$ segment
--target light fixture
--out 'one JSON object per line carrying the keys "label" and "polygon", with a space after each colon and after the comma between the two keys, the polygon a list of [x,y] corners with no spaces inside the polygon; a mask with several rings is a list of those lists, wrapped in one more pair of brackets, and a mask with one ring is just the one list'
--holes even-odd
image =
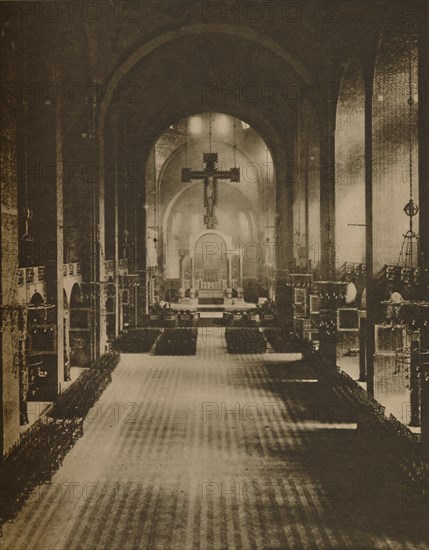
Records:
{"label": "light fixture", "polygon": [[406,268],[418,268],[419,242],[419,235],[414,231],[413,222],[413,217],[418,214],[419,208],[413,198],[413,119],[415,103],[413,91],[412,72],[412,41],[413,39],[411,30],[410,29],[408,43],[408,56],[409,66],[408,83],[409,87],[407,100],[408,108],[408,120],[409,130],[408,134],[409,143],[408,152],[409,160],[408,164],[409,176],[409,200],[403,209],[409,220],[409,226],[408,230],[403,236],[404,238],[398,260],[397,265]]}

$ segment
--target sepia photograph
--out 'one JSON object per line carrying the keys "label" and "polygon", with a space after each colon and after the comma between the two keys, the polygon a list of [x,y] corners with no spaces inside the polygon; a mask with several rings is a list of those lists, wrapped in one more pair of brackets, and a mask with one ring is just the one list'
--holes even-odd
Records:
{"label": "sepia photograph", "polygon": [[0,151],[1,175],[0,286],[0,549],[15,550],[429,550],[429,0],[0,0]]}

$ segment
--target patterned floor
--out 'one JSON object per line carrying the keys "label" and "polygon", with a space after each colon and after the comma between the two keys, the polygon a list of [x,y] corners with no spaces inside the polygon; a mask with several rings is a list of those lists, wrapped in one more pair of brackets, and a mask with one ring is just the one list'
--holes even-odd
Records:
{"label": "patterned floor", "polygon": [[322,394],[311,367],[292,355],[268,353],[261,355],[227,355],[222,329],[200,328],[196,357],[157,357],[149,355],[124,355],[111,384],[85,422],[85,433],[67,457],[52,483],[33,493],[17,519],[4,526],[1,547],[7,549],[55,550],[140,549],[154,550],[229,549],[315,549],[427,548],[426,504],[421,489],[395,477],[377,456],[372,456],[356,439],[354,416],[330,396]]}

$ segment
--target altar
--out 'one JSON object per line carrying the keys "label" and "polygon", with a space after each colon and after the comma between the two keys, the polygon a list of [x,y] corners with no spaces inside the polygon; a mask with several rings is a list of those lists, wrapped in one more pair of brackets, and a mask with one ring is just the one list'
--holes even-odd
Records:
{"label": "altar", "polygon": [[[242,300],[243,295],[242,282],[242,262],[240,252],[240,247],[233,247],[232,237],[214,229],[206,229],[195,235],[189,235],[189,249],[179,249],[179,271],[180,281],[179,296],[180,302],[207,304],[222,304],[234,297],[238,300]],[[187,287],[189,290],[189,299],[186,300]]]}
{"label": "altar", "polygon": [[199,280],[198,297],[199,300],[215,300],[217,301],[221,299],[223,300],[225,296],[226,287],[226,283],[222,280],[214,282]]}

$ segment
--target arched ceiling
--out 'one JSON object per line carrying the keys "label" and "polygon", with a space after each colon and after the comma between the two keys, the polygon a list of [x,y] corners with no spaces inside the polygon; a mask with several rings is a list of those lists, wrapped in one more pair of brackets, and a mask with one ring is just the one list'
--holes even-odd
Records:
{"label": "arched ceiling", "polygon": [[[338,69],[352,56],[359,56],[365,48],[371,47],[376,32],[373,21],[368,30],[367,3],[324,3],[302,0],[295,15],[281,5],[277,19],[270,19],[266,14],[251,18],[248,1],[237,2],[240,24],[232,24],[227,17],[212,15],[211,19],[203,18],[204,2],[188,2],[184,0],[176,3],[182,7],[179,15],[170,2],[157,1],[155,10],[148,8],[148,15],[159,13],[159,21],[150,21],[154,29],[149,38],[137,44],[133,32],[128,39],[128,48],[122,48],[109,77],[103,76],[105,92],[100,110],[100,130],[103,131],[104,116],[110,104],[121,114],[133,109],[133,135],[145,134],[152,142],[170,122],[201,111],[215,110],[237,116],[251,123],[263,136],[263,124],[268,128],[265,133],[284,134],[285,124],[293,124],[297,103],[292,94],[285,98],[284,91],[292,91],[291,86],[297,86],[299,95],[315,83],[330,84],[338,75]],[[241,91],[246,92],[252,84],[267,96],[255,101],[243,99]],[[122,87],[133,91],[131,101],[112,100],[113,91]],[[219,89],[223,82],[230,93],[204,93],[205,85],[210,84]],[[373,19],[385,12],[386,2],[374,0]],[[117,36],[113,44],[117,46],[124,37]],[[170,23],[162,27],[160,22],[166,17]],[[365,32],[366,40],[362,41],[361,32]],[[179,25],[184,18],[185,24]]]}
{"label": "arched ceiling", "polygon": [[[205,17],[206,2],[181,0],[174,3],[158,0],[144,4],[144,18],[139,10],[134,15],[134,24],[92,25],[86,31],[90,69],[102,84],[103,92],[97,115],[97,128],[108,149],[112,130],[109,126],[113,120],[126,120],[127,147],[139,148],[144,159],[157,138],[173,122],[199,112],[216,111],[235,116],[249,123],[260,133],[275,157],[281,156],[293,132],[298,116],[298,98],[314,85],[337,87],[343,66],[351,56],[367,55],[377,33],[376,20],[386,14],[386,0],[373,0],[373,21],[369,25],[367,2],[339,3],[323,3],[306,0],[300,1],[295,14],[281,4],[276,18],[262,12],[256,18],[252,12],[258,3],[241,0],[234,3],[239,13],[238,18],[216,14]],[[326,101],[316,100],[311,108],[327,109]],[[363,42],[362,33],[367,37]]]}
{"label": "arched ceiling", "polygon": [[[323,2],[312,0],[301,0],[297,2],[260,2],[241,0],[231,3],[238,15],[224,13],[227,2],[206,2],[202,0],[145,0],[141,2],[110,2],[91,3],[92,8],[85,17],[77,10],[72,22],[65,11],[53,22],[43,18],[38,21],[27,18],[25,29],[28,45],[27,74],[23,80],[32,81],[31,67],[37,67],[37,79],[51,81],[54,66],[57,82],[75,83],[79,89],[92,81],[101,87],[101,102],[98,106],[98,130],[103,136],[105,115],[110,106],[118,114],[127,114],[132,135],[152,143],[170,123],[195,113],[210,110],[235,115],[255,127],[267,142],[281,146],[285,125],[292,124],[296,104],[288,105],[283,101],[251,104],[230,99],[224,104],[212,95],[205,101],[201,98],[202,82],[206,79],[229,83],[272,82],[299,81],[304,87],[313,82],[331,82],[338,79],[341,68],[353,57],[371,61],[382,21],[391,8],[400,12],[404,3],[399,0],[358,0],[351,2]],[[69,126],[64,130],[73,134],[82,132],[82,123],[79,119],[82,104],[79,97],[65,106],[70,113]],[[114,91],[120,81],[124,84],[134,81],[140,86],[133,102],[121,97],[115,102]],[[20,17],[11,18],[17,32],[23,31]],[[368,3],[372,16],[368,18]],[[215,3],[215,10],[207,7]]]}
{"label": "arched ceiling", "polygon": [[[244,129],[240,120],[217,113],[200,113],[195,117],[189,118],[180,121],[167,131],[163,133],[156,143],[158,183],[163,193],[167,192],[168,185],[172,183],[172,171],[178,178],[181,170],[187,160],[188,168],[200,169],[202,165],[203,153],[209,150],[209,118],[212,118],[212,150],[219,152],[219,169],[223,164],[226,169],[234,165],[234,158],[241,168],[241,183],[246,192],[259,193],[259,186],[264,186],[270,188],[270,193],[274,193],[272,157],[267,146],[259,134],[250,126]],[[192,120],[198,120],[201,126],[198,130],[192,131]],[[178,191],[174,187],[173,194]]]}
{"label": "arched ceiling", "polygon": [[[197,170],[201,168],[203,152],[209,150],[209,118],[212,118],[212,147],[219,155],[219,167],[227,169],[237,161],[241,171],[240,183],[229,184],[226,180],[220,184],[220,195],[223,196],[231,186],[241,193],[241,198],[237,198],[237,204],[246,204],[247,209],[253,209],[261,215],[265,208],[273,210],[276,193],[274,175],[271,156],[266,145],[257,132],[251,127],[244,129],[240,121],[235,119],[236,150],[233,146],[234,119],[216,113],[201,113],[197,118],[181,120],[177,125],[161,136],[154,148],[155,177],[146,177],[146,200],[152,204],[156,180],[159,196],[159,206],[164,218],[164,213],[169,211],[170,206],[190,185],[196,191],[201,185],[201,181],[187,186],[180,181],[181,168],[186,165]],[[202,127],[192,131],[192,121],[198,119]],[[222,122],[224,126],[218,126]]]}
{"label": "arched ceiling", "polygon": [[234,115],[251,124],[271,147],[279,147],[288,126],[293,125],[298,95],[306,85],[286,63],[284,59],[257,44],[226,34],[193,35],[178,38],[157,48],[131,67],[116,85],[116,93],[110,106],[109,114],[119,118],[127,118],[129,135],[134,136],[144,146],[152,144],[169,125],[184,117],[201,112],[216,111]]}

